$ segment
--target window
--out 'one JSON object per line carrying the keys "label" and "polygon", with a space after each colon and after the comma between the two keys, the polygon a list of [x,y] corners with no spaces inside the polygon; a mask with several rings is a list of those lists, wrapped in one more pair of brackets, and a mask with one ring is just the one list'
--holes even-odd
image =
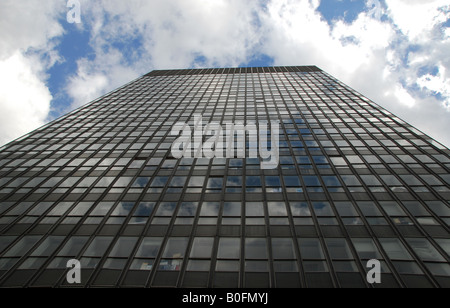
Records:
{"label": "window", "polygon": [[238,238],[221,238],[219,242],[218,253],[217,258],[222,259],[239,259],[240,257],[240,239]]}
{"label": "window", "polygon": [[382,257],[380,253],[373,240],[374,239],[366,238],[353,238],[352,241],[355,248],[359,256],[362,260],[379,259],[383,258]]}
{"label": "window", "polygon": [[103,256],[103,255],[109,246],[113,238],[114,237],[106,236],[99,236],[95,237],[86,250],[83,255],[84,256],[99,257]]}
{"label": "window", "polygon": [[397,271],[401,274],[406,274],[423,275],[423,273],[422,271],[417,264],[418,263],[412,262],[404,262],[394,261],[393,263]]}
{"label": "window", "polygon": [[241,189],[243,185],[242,176],[228,176],[227,178],[226,187],[227,185],[226,192],[234,193],[238,193],[242,191],[242,189]]}
{"label": "window", "polygon": [[398,203],[394,202],[380,202],[381,207],[384,209],[389,216],[406,216],[405,212],[401,209]]}
{"label": "window", "polygon": [[324,182],[327,187],[338,187],[342,186],[340,182],[336,176],[323,176],[322,178]]}
{"label": "window", "polygon": [[194,239],[192,249],[191,248],[190,258],[192,259],[196,258],[197,259],[205,259],[211,258],[213,245],[214,243],[214,238],[206,238],[200,237]]}
{"label": "window", "polygon": [[298,272],[298,268],[295,254],[293,242],[291,238],[272,238],[272,247],[274,262],[274,268],[276,272]]}
{"label": "window", "polygon": [[242,204],[239,202],[226,202],[224,203],[223,212],[223,216],[229,217],[230,216],[235,216],[239,217],[241,216],[241,212]]}
{"label": "window", "polygon": [[381,182],[373,175],[360,175],[361,179],[363,180],[366,185],[371,186],[382,186]]}
{"label": "window", "polygon": [[[147,185],[150,180],[150,178],[148,177],[138,177],[134,182],[131,187],[136,188],[143,188]],[[160,178],[155,178],[154,182],[152,185],[152,187],[164,187],[164,183],[163,185],[162,183],[163,179],[159,177]],[[163,186],[158,186],[158,185],[162,185]],[[158,184],[159,183],[160,183],[162,184]]]}
{"label": "window", "polygon": [[63,248],[59,251],[57,255],[59,256],[76,257],[82,250],[82,249],[89,239],[89,237],[85,236],[72,236],[66,243]]}
{"label": "window", "polygon": [[259,176],[246,176],[246,192],[253,192],[257,193],[258,192],[262,192],[262,188],[261,179]]}
{"label": "window", "polygon": [[168,217],[172,216],[176,208],[176,203],[172,202],[161,202],[159,205],[157,210],[155,214],[157,216],[163,216]]}
{"label": "window", "polygon": [[281,184],[280,179],[278,176],[266,176],[265,179],[266,188],[266,192],[273,193],[278,192],[282,192]]}
{"label": "window", "polygon": [[341,176],[346,186],[362,186],[361,182],[358,180],[356,176],[352,175],[343,175]]}
{"label": "window", "polygon": [[156,258],[156,257],[161,246],[161,245],[163,238],[155,237],[147,237],[143,239],[135,256],[137,258],[143,258],[141,257],[150,258]]}
{"label": "window", "polygon": [[374,202],[368,201],[363,201],[365,202],[359,201],[357,204],[364,216],[383,216],[377,207]]}
{"label": "window", "polygon": [[38,257],[47,257],[51,255],[59,246],[63,241],[65,237],[59,236],[48,236],[31,254],[31,256]]}
{"label": "window", "polygon": [[302,264],[304,267],[305,272],[328,272],[328,266],[325,260],[325,256],[319,239],[312,238],[310,239],[298,239],[300,251],[301,256],[303,260]]}
{"label": "window", "polygon": [[430,214],[424,207],[420,202],[416,201],[404,201],[402,202],[410,213],[414,216],[430,216]]}
{"label": "window", "polygon": [[240,257],[240,238],[220,238],[219,243],[218,250],[216,266],[216,271],[221,272],[238,272],[240,265],[239,261]]}
{"label": "window", "polygon": [[430,270],[433,275],[438,276],[450,276],[450,265],[446,263],[425,263],[426,267]]}
{"label": "window", "polygon": [[148,191],[152,193],[158,193],[162,192],[163,189],[168,181],[168,177],[164,176],[155,176],[153,180]]}
{"label": "window", "polygon": [[442,249],[446,252],[449,257],[450,255],[450,239],[436,239],[436,241]]}
{"label": "window", "polygon": [[383,248],[386,252],[390,259],[395,260],[412,260],[412,257],[406,249],[404,245],[401,243],[399,239],[380,239]]}
{"label": "window", "polygon": [[187,188],[186,192],[191,193],[198,193],[202,192],[202,188],[205,181],[205,177],[203,176],[192,176],[189,181],[188,186],[188,190]]}
{"label": "window", "polygon": [[218,216],[220,207],[220,204],[217,202],[203,202],[202,204],[200,216]]}
{"label": "window", "polygon": [[143,270],[147,271],[152,269],[154,264],[155,259],[157,256],[161,246],[163,238],[153,237],[145,237],[141,243],[136,253],[135,258],[131,264],[130,269],[135,270]]}
{"label": "window", "polygon": [[307,202],[290,202],[291,211],[293,216],[308,217],[312,216],[311,213],[311,211]]}
{"label": "window", "polygon": [[[297,156],[296,159],[298,164],[301,165],[311,165],[311,162],[308,156]],[[300,166],[303,168],[306,166]]]}
{"label": "window", "polygon": [[170,182],[169,187],[167,191],[169,193],[181,193],[184,186],[187,180],[187,177],[185,176],[174,176]]}
{"label": "window", "polygon": [[111,212],[111,216],[128,216],[128,215],[132,210],[134,207],[135,203],[133,202],[119,202],[112,213]]}
{"label": "window", "polygon": [[153,202],[142,202],[137,205],[137,206],[133,213],[133,217],[131,219],[129,223],[132,224],[145,224],[152,213],[156,204]]}
{"label": "window", "polygon": [[108,259],[104,262],[103,268],[114,269],[123,269],[127,263],[127,259],[130,255],[138,239],[137,237],[122,237],[118,239],[118,240],[109,255]]}
{"label": "window", "polygon": [[223,179],[222,177],[212,177],[208,179],[208,180],[206,188],[206,192],[212,192],[216,193],[222,191]]}
{"label": "window", "polygon": [[93,203],[87,202],[81,202],[67,215],[70,216],[82,216],[86,214],[91,207]]}
{"label": "window", "polygon": [[6,257],[20,257],[27,253],[30,249],[32,249],[35,244],[40,240],[41,236],[25,236],[18,242],[7,251],[4,255]]}
{"label": "window", "polygon": [[312,203],[315,214],[319,217],[328,216],[334,216],[334,214],[330,204],[327,202],[314,202]]}
{"label": "window", "polygon": [[437,215],[442,217],[446,216],[450,216],[450,210],[449,206],[440,201],[426,201],[427,206]]}
{"label": "window", "polygon": [[159,265],[159,270],[170,271],[179,271],[181,268],[184,256],[185,256],[186,250],[189,240],[189,238],[182,237],[178,238],[174,236],[173,238],[169,238],[166,244],[165,249],[162,255],[162,258]]}
{"label": "window", "polygon": [[299,239],[298,242],[299,242],[300,252],[303,260],[304,259],[325,259],[325,258],[322,247],[320,243],[319,239]]}
{"label": "window", "polygon": [[276,259],[296,259],[294,249],[293,242],[291,238],[272,238],[272,244],[273,258]]}
{"label": "window", "polygon": [[178,217],[192,217],[196,216],[198,205],[198,203],[194,202],[185,202],[181,203],[179,210],[177,214]]}
{"label": "window", "polygon": [[344,158],[340,157],[330,157],[330,159],[333,165],[340,167],[345,166],[347,166],[347,164]]}
{"label": "window", "polygon": [[301,186],[300,180],[298,176],[284,176],[283,178],[287,192],[303,192],[303,190]]}
{"label": "window", "polygon": [[408,185],[412,185],[410,186],[417,185],[423,185],[423,183],[417,178],[413,175],[409,174],[407,175],[399,175],[404,182]]}
{"label": "window", "polygon": [[245,238],[245,256],[246,260],[245,265],[245,272],[268,272],[268,261],[265,259],[268,259],[267,250],[267,240],[264,238]]}
{"label": "window", "polygon": [[317,176],[303,176],[303,180],[306,186],[321,186],[321,184]]}
{"label": "window", "polygon": [[264,215],[264,208],[263,203],[259,202],[248,202],[245,204],[246,212],[246,217],[250,217],[254,216],[258,217],[263,217]]}
{"label": "window", "polygon": [[417,238],[408,238],[406,239],[408,243],[413,249],[420,259],[424,261],[429,261],[444,262],[446,261],[440,253],[432,245],[427,239]]}
{"label": "window", "polygon": [[0,239],[0,253],[2,253],[4,249],[10,245],[17,237],[15,236],[1,236]]}
{"label": "window", "polygon": [[268,208],[269,216],[274,217],[287,216],[287,212],[286,205],[284,202],[268,202]]}
{"label": "window", "polygon": [[245,258],[248,259],[266,259],[268,258],[267,253],[267,240],[264,238],[246,238],[245,241]]}
{"label": "window", "polygon": [[107,214],[112,208],[114,204],[115,203],[109,202],[100,202],[91,212],[89,215],[92,216],[103,216]]}
{"label": "window", "polygon": [[348,202],[334,202],[336,208],[340,216],[344,217],[347,216],[359,216],[355,208],[352,203]]}
{"label": "window", "polygon": [[353,259],[353,256],[349,247],[348,244],[344,238],[328,238],[326,239],[325,239],[329,254],[332,259]]}
{"label": "window", "polygon": [[391,175],[380,175],[380,176],[384,183],[388,185],[389,186],[403,186],[403,185],[395,176]]}

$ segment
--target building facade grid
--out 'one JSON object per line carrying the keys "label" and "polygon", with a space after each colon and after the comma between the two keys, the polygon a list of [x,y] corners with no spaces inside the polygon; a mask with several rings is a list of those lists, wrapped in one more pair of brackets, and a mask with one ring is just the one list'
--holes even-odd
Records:
{"label": "building facade grid", "polygon": [[[315,66],[154,71],[1,148],[0,153],[0,287],[69,287],[66,278],[68,259],[81,260],[83,280],[81,286],[93,287],[378,287],[367,283],[367,260],[378,259],[382,266],[382,287],[450,287],[450,171],[450,153],[448,149]],[[177,137],[170,133],[177,122],[193,124],[194,115],[202,115],[204,123],[248,123],[276,120],[280,123],[279,166],[273,170],[261,170],[259,158],[173,158],[170,148]]]}

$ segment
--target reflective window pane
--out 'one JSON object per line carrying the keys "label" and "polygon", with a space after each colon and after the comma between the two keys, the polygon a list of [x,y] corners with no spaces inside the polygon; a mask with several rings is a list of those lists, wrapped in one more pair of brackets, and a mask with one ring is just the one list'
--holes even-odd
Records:
{"label": "reflective window pane", "polygon": [[193,242],[190,254],[190,258],[211,258],[212,250],[214,242],[214,238],[195,238]]}
{"label": "reflective window pane", "polygon": [[324,259],[325,257],[323,251],[322,246],[319,240],[320,239],[316,239],[313,238],[309,239],[298,239],[300,250],[301,255],[302,259]]}
{"label": "reflective window pane", "polygon": [[406,239],[408,243],[413,249],[420,259],[424,261],[432,261],[445,262],[445,260],[442,255],[438,252],[436,248],[432,246],[432,245],[427,239],[421,238],[408,238]]}
{"label": "reflective window pane", "polygon": [[272,240],[272,244],[273,258],[276,259],[296,259],[295,255],[293,242],[291,238],[273,238]]}
{"label": "reflective window pane", "polygon": [[146,237],[148,238],[144,238],[140,245],[138,250],[136,253],[135,257],[144,258],[155,258],[157,255],[162,243],[163,239],[164,238],[154,237]]}
{"label": "reflective window pane", "polygon": [[374,239],[366,238],[353,238],[352,241],[355,248],[358,254],[361,259],[378,259],[382,257],[380,253],[373,240]]}
{"label": "reflective window pane", "polygon": [[90,256],[94,257],[96,256],[101,257],[105,253],[114,237],[106,236],[98,236],[94,238],[94,239],[90,244],[84,253],[83,256]]}
{"label": "reflective window pane", "polygon": [[328,238],[326,239],[325,239],[329,254],[332,259],[353,259],[353,256],[348,244],[345,239],[341,238]]}
{"label": "reflective window pane", "polygon": [[229,259],[239,259],[240,257],[240,239],[238,238],[221,238],[219,242],[218,253],[218,258]]}
{"label": "reflective window pane", "polygon": [[269,216],[275,217],[276,216],[287,216],[287,212],[286,205],[284,202],[268,202],[268,208]]}
{"label": "reflective window pane", "polygon": [[189,238],[182,237],[178,238],[176,237],[172,237],[174,238],[169,238],[169,240],[167,241],[163,255],[163,258],[183,258],[186,252],[187,245],[189,241]]}
{"label": "reflective window pane", "polygon": [[389,257],[390,258],[394,260],[412,260],[412,257],[405,247],[400,241],[399,239],[380,239],[381,245],[382,243],[383,248]]}
{"label": "reflective window pane", "polygon": [[245,258],[248,259],[267,259],[267,240],[264,238],[246,238],[245,241]]}
{"label": "reflective window pane", "polygon": [[129,257],[138,239],[137,237],[122,237],[118,239],[113,248],[109,254],[109,257],[122,257],[124,258]]}

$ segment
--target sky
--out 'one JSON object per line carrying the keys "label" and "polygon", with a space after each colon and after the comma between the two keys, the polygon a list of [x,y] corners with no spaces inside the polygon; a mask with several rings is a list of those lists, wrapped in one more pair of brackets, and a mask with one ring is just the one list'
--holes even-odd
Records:
{"label": "sky", "polygon": [[186,68],[312,65],[317,66],[446,146],[450,147],[450,6],[447,0],[128,0],[0,0],[0,141],[1,146],[155,69],[179,69]]}

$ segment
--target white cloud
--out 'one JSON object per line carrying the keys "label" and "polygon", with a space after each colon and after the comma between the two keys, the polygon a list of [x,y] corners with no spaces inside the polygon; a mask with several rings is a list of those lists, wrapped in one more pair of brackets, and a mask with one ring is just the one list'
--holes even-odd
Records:
{"label": "white cloud", "polygon": [[411,107],[415,105],[416,101],[409,93],[401,84],[397,84],[395,87],[394,95],[400,103],[407,106],[407,107]]}
{"label": "white cloud", "polygon": [[[125,83],[140,75],[155,69],[185,68],[199,65],[197,60],[200,58],[206,61],[200,65],[206,67],[221,66],[236,66],[248,60],[256,51],[260,35],[256,28],[257,21],[258,1],[222,0],[195,0],[191,1],[179,0],[171,1],[161,0],[149,1],[131,0],[126,2],[119,0],[87,2],[83,4],[85,28],[91,29],[91,45],[96,55],[92,62],[85,59],[79,62],[79,69],[68,85],[68,91],[74,101],[74,107],[86,102],[86,91],[80,90],[82,84],[91,85],[91,79],[96,87],[88,99],[92,99]],[[126,48],[126,53],[113,44],[119,43],[130,44],[134,40],[139,40],[141,44]],[[100,76],[103,82],[99,84]]]}
{"label": "white cloud", "polygon": [[77,74],[69,78],[69,82],[66,91],[73,100],[72,108],[77,108],[122,85],[136,78],[137,74],[137,70],[133,67],[128,67],[124,61],[123,57],[116,51],[101,54],[97,53],[98,58],[93,63],[84,58],[78,61],[78,69]]}
{"label": "white cloud", "polygon": [[40,64],[33,63],[18,52],[10,58],[0,61],[0,96],[0,144],[3,144],[16,138],[42,125],[46,118],[50,109],[49,103],[52,97],[48,89],[37,76],[36,72],[32,71],[32,67]]}
{"label": "white cloud", "polygon": [[0,85],[0,142],[0,146],[44,124],[50,109],[50,104],[52,97],[45,83],[46,77],[46,70],[56,62],[61,60],[59,54],[54,50],[55,44],[53,39],[63,34],[63,29],[57,19],[65,5],[57,0],[46,1],[30,0],[1,0],[0,5],[1,16],[0,23]]}
{"label": "white cloud", "polygon": [[408,37],[410,41],[428,41],[429,39],[428,35],[438,23],[445,23],[450,16],[448,11],[450,7],[447,0],[386,0],[388,8],[389,15],[393,20],[394,24]]}
{"label": "white cloud", "polygon": [[422,87],[422,88],[435,93],[439,93],[448,99],[443,103],[446,108],[450,111],[450,78],[448,75],[447,70],[444,66],[440,65],[439,68],[438,74],[436,75],[427,74],[418,79],[417,84]]}
{"label": "white cloud", "polygon": [[[96,1],[82,1],[82,24],[78,25],[84,31],[89,31],[90,43],[94,53],[78,60],[78,68],[69,79],[66,90],[73,101],[73,107],[77,107],[151,70],[194,67],[235,66],[249,61],[253,55],[264,54],[274,57],[275,65],[298,65],[315,64],[418,128],[450,146],[450,135],[442,133],[450,130],[449,114],[445,106],[450,105],[450,53],[449,29],[441,26],[449,17],[450,8],[446,0],[386,0],[385,5],[372,7],[379,1],[366,1],[367,11],[361,12],[352,23],[337,19],[331,27],[317,11],[320,0],[248,0],[155,0],[151,1],[137,0],[100,0]],[[4,0],[0,5],[6,17],[0,21],[0,58],[5,66],[16,54],[16,64],[28,78],[21,79],[16,75],[17,87],[33,84],[40,96],[34,96],[42,108],[41,124],[51,99],[45,85],[45,70],[60,59],[53,39],[64,33],[57,19],[66,8],[60,1],[22,1]],[[8,102],[3,97],[13,97],[6,93],[0,100],[0,113]],[[25,50],[38,50],[31,58]]]}
{"label": "white cloud", "polygon": [[[264,18],[266,37],[263,51],[275,59],[275,65],[290,65],[315,64],[400,117],[449,146],[450,146],[450,135],[443,133],[450,131],[449,114],[440,101],[430,94],[439,92],[448,105],[450,101],[448,69],[450,65],[448,34],[440,25],[449,18],[449,6],[443,7],[444,1],[387,1],[387,7],[383,11],[389,18],[368,12],[363,12],[350,24],[340,20],[336,21],[331,28],[316,10],[318,2],[286,0],[271,0]],[[435,76],[427,75],[421,78],[418,73],[425,67],[432,67],[439,66],[439,74]],[[422,91],[417,91],[422,86]]]}

